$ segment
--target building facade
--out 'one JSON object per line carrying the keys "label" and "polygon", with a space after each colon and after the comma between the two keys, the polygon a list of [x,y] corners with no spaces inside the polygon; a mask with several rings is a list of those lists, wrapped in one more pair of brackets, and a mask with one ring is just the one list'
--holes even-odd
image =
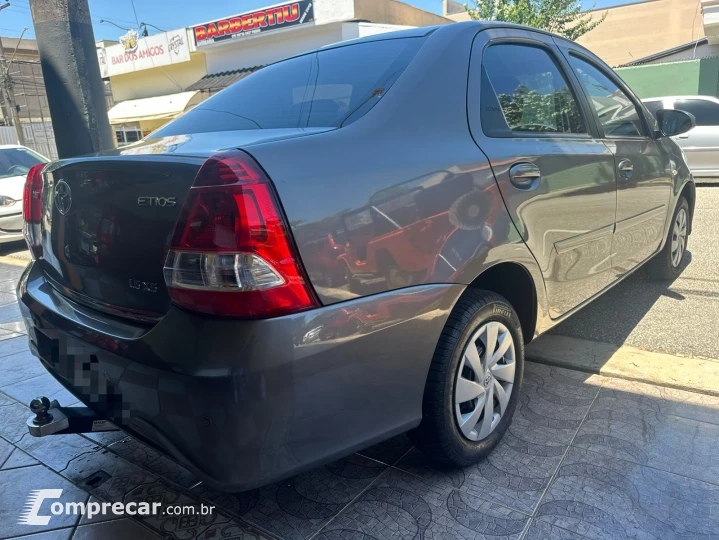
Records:
{"label": "building facade", "polygon": [[120,37],[120,41],[97,43],[98,57],[103,75],[110,81],[115,104],[108,112],[119,144],[128,144],[143,137],[208,97],[268,64],[336,42],[412,27],[452,23],[449,19],[394,0],[295,0],[192,25],[187,28],[143,38],[133,31]]}
{"label": "building facade", "polygon": [[[597,27],[578,39],[578,43],[588,48],[608,64],[613,67],[702,38],[705,34],[702,19],[700,0],[647,0],[586,12],[597,19],[606,13],[606,19]],[[470,20],[463,3],[452,0],[443,0],[444,13],[446,17],[456,21]]]}

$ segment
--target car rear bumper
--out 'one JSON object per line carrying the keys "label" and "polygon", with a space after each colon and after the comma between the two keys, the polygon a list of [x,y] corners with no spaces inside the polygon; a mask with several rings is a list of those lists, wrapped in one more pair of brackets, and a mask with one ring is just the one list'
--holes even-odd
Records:
{"label": "car rear bumper", "polygon": [[449,313],[465,286],[435,285],[416,287],[328,306],[313,311],[262,321],[238,321],[207,317],[172,308],[156,326],[145,327],[111,318],[73,303],[50,287],[34,264],[29,266],[19,283],[18,295],[32,350],[55,377],[88,406],[124,430],[167,453],[217,490],[239,491],[263,485],[348,454],[417,425],[421,418],[421,403],[426,375],[436,343]]}

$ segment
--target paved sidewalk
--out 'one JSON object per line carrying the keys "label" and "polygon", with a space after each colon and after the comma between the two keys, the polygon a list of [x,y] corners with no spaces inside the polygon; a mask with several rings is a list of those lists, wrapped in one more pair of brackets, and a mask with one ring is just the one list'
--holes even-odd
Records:
{"label": "paved sidewalk", "polygon": [[[117,433],[90,436],[68,435],[36,439],[26,434],[27,401],[40,393],[69,404],[72,399],[28,352],[19,317],[10,284],[0,291],[0,426],[0,538],[42,533],[37,540],[154,538],[183,539],[315,538],[324,540],[443,538],[488,539],[548,539],[615,538],[706,539],[719,538],[719,398],[528,363],[525,382],[513,424],[497,450],[484,462],[459,471],[434,467],[402,436],[283,482],[241,494],[222,494],[202,486],[190,472],[132,439]],[[144,516],[80,520],[75,516],[53,516],[47,526],[20,525],[16,523],[31,489],[63,488],[62,501],[161,501],[165,504],[214,505],[220,510],[211,516]],[[22,268],[0,265],[0,281],[7,285],[17,279]]]}

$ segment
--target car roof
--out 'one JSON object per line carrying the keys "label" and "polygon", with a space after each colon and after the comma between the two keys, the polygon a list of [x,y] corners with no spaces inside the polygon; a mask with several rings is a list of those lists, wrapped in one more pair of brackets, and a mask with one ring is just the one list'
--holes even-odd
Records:
{"label": "car roof", "polygon": [[25,148],[27,148],[23,146],[18,144],[3,144],[5,145],[0,145],[0,149],[8,149]]}

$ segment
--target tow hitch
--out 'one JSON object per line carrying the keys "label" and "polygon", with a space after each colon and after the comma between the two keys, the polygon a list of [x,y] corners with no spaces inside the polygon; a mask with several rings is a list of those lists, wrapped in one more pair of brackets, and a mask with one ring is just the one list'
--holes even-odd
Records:
{"label": "tow hitch", "polygon": [[40,437],[57,434],[85,433],[115,431],[120,430],[114,424],[100,417],[88,407],[62,407],[57,400],[50,401],[47,397],[43,396],[33,399],[28,406],[35,416],[29,417],[26,423],[30,434],[35,437]]}

